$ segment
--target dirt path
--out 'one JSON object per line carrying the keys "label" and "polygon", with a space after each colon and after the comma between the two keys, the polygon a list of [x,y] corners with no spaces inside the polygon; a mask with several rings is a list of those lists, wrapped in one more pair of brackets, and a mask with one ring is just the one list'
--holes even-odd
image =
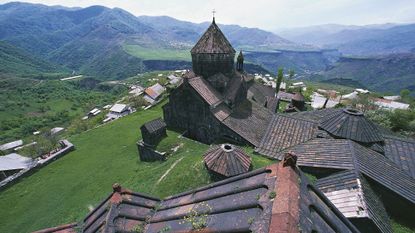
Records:
{"label": "dirt path", "polygon": [[170,171],[185,157],[183,157],[179,159],[171,165],[169,169],[163,174],[157,182],[156,185],[158,185],[165,177],[166,176],[167,176]]}

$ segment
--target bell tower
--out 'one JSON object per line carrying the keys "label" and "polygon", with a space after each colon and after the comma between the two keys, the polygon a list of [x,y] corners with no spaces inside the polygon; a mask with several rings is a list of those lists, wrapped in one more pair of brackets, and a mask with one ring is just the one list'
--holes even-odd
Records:
{"label": "bell tower", "polygon": [[193,72],[197,75],[203,76],[206,79],[211,76],[220,73],[231,76],[234,72],[234,65],[235,51],[230,43],[216,24],[215,21],[215,17],[213,17],[212,23],[196,44],[191,51]]}

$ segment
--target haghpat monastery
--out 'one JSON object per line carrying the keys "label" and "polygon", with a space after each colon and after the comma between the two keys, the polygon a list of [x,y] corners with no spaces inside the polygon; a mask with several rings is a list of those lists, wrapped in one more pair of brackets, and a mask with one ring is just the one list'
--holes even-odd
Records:
{"label": "haghpat monastery", "polygon": [[[411,219],[415,210],[415,168],[414,163],[415,145],[414,141],[396,136],[368,120],[362,112],[351,108],[304,111],[304,97],[299,93],[295,94],[287,113],[275,113],[279,101],[273,89],[255,82],[251,76],[244,72],[243,51],[237,53],[213,19],[212,23],[191,51],[193,70],[186,73],[180,85],[171,92],[168,103],[163,108],[164,120],[156,119],[144,125],[141,129],[143,140],[137,143],[141,160],[150,161],[167,159],[155,150],[155,146],[166,133],[166,128],[183,130],[186,137],[208,144],[215,144],[203,155],[206,167],[218,181],[202,187],[162,199],[131,191],[117,184],[113,185],[113,192],[80,222],[38,231],[43,233],[56,232],[109,232],[253,232],[258,233],[273,232],[392,232],[389,216],[392,212],[404,219]],[[256,153],[275,160],[273,165],[252,171],[251,159],[239,146],[252,146]],[[319,178],[314,182],[310,182],[303,170]]]}

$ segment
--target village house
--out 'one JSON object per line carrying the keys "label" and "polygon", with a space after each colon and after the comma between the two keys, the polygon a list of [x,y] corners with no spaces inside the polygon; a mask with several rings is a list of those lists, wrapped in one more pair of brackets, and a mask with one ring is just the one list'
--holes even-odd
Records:
{"label": "village house", "polygon": [[339,101],[340,98],[332,98],[328,97],[328,98],[316,92],[314,92],[311,96],[311,106],[313,109],[330,108],[334,108],[337,104],[341,103]]}
{"label": "village house", "polygon": [[392,110],[399,109],[404,110],[408,110],[410,105],[408,104],[403,103],[387,99],[381,98],[375,98],[373,101],[373,103],[382,109]]}
{"label": "village house", "polygon": [[167,77],[169,80],[169,84],[174,85],[180,84],[178,83],[182,80],[181,77],[178,77],[174,75],[170,75]]}
{"label": "village house", "polygon": [[160,99],[162,95],[166,90],[167,89],[158,83],[155,84],[145,89],[144,94],[145,92],[144,99],[151,104],[153,104]]}
{"label": "village house", "polygon": [[13,175],[24,169],[28,168],[34,164],[34,161],[31,159],[20,155],[15,153],[14,153],[9,154],[4,156],[0,156],[0,181],[1,181],[12,175]]}
{"label": "village house", "polygon": [[55,127],[51,129],[50,132],[51,135],[56,135],[61,133],[66,129],[62,127]]}
{"label": "village house", "polygon": [[96,116],[101,113],[101,110],[97,109],[99,108],[95,108],[93,109],[89,112],[88,113],[87,117],[90,118],[94,117],[95,116]]}
{"label": "village house", "polygon": [[114,120],[127,115],[131,113],[131,109],[128,105],[124,104],[115,104],[109,109],[109,113],[106,115],[107,117],[108,118],[104,119],[104,122],[110,120]]}
{"label": "village house", "polygon": [[130,89],[129,94],[136,96],[139,96],[143,94],[144,92],[144,88],[140,86],[136,85],[132,85],[131,87],[130,85]]}
{"label": "village house", "polygon": [[4,145],[0,145],[0,150],[4,152],[5,151],[13,150],[15,148],[23,145],[23,140],[18,140],[11,142],[3,144]]}

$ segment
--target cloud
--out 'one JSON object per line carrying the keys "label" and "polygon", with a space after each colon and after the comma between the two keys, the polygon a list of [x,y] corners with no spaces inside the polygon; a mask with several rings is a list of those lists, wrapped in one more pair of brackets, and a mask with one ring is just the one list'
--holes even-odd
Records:
{"label": "cloud", "polygon": [[[128,11],[135,15],[167,15],[178,19],[195,22],[210,21],[212,16],[211,10],[216,9],[218,22],[226,24],[238,24],[244,26],[261,28],[271,30],[282,28],[296,27],[331,23],[355,25],[378,24],[391,22],[404,23],[415,22],[415,1],[411,0],[321,0],[256,0],[252,1],[234,0],[195,0],[191,1],[185,0],[171,0],[167,1],[147,0],[75,0],[28,0],[28,2],[50,5],[76,6],[85,7],[93,5],[102,5],[113,8],[118,7]],[[0,3],[4,3],[9,2],[4,0],[0,0]]]}

